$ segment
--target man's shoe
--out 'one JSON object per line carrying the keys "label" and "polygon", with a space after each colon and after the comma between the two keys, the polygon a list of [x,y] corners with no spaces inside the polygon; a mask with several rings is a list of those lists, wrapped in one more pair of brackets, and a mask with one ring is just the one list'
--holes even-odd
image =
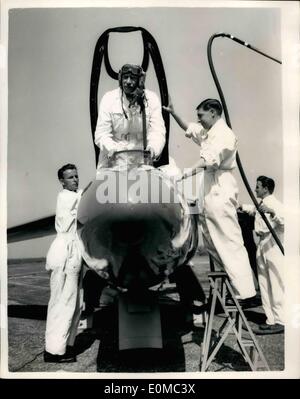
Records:
{"label": "man's shoe", "polygon": [[72,353],[68,353],[68,351],[66,351],[66,353],[62,355],[52,354],[48,352],[45,349],[44,354],[44,362],[49,363],[73,363],[77,361],[76,356]]}
{"label": "man's shoe", "polygon": [[[250,307],[254,307],[258,306],[254,303],[256,296],[254,296],[249,298],[243,299],[236,299],[236,300],[243,309],[252,308]],[[233,299],[229,297],[230,298],[226,298],[226,306],[236,306],[236,305]]]}
{"label": "man's shoe", "polygon": [[269,327],[273,325],[265,323],[264,323],[262,324],[260,324],[259,327],[260,330],[268,330],[271,328]]}
{"label": "man's shoe", "polygon": [[278,323],[270,325],[265,323],[265,324],[260,325],[258,331],[256,331],[256,334],[260,335],[275,334],[284,333],[284,326]]}

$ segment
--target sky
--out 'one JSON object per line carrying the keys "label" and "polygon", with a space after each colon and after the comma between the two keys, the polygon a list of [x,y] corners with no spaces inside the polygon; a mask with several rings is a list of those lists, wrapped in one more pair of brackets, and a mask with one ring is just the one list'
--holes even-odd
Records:
{"label": "sky", "polygon": [[[95,176],[95,159],[90,127],[89,104],[89,85],[94,48],[100,35],[108,28],[128,25],[144,27],[153,35],[159,47],[166,74],[169,92],[176,110],[188,121],[196,121],[195,107],[205,98],[219,98],[209,69],[206,53],[207,42],[212,34],[223,31],[236,36],[278,59],[282,58],[281,21],[281,8],[256,8],[184,7],[107,8],[23,8],[11,9],[9,13],[8,54],[8,134],[7,163],[7,226],[11,227],[54,214],[57,194],[61,188],[56,177],[57,168],[70,161],[78,166],[81,187],[85,186]],[[215,39],[213,46],[213,59],[227,103],[233,129],[238,139],[239,153],[250,185],[254,188],[257,175],[266,175],[274,178],[276,185],[276,196],[283,201],[283,139],[284,135],[282,119],[282,70],[281,66],[227,39]],[[125,63],[140,63],[142,59],[142,43],[140,33],[112,34],[109,41],[109,57],[112,65],[116,71]],[[198,159],[199,151],[197,146],[185,138],[182,131],[171,118],[169,152],[180,168],[189,167]],[[8,258],[45,256],[53,237],[47,237],[8,245]],[[99,99],[108,90],[118,86],[104,71],[101,76]],[[158,85],[151,64],[146,79],[146,87],[158,93]],[[249,203],[250,199],[237,172],[240,194],[240,201]]]}

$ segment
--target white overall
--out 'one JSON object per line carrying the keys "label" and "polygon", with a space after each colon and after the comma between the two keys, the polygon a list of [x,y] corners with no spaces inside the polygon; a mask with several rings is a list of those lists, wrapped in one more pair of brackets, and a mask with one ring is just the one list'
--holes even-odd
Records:
{"label": "white overall", "polygon": [[[95,134],[95,143],[100,149],[100,155],[97,170],[108,166],[108,152],[113,151],[143,149],[143,127],[142,116],[139,106],[133,106],[129,108],[129,103],[124,94],[122,98],[122,93],[120,89],[116,89],[106,93],[100,102],[98,119]],[[166,131],[161,110],[161,104],[157,96],[154,92],[145,89],[145,96],[146,98],[145,105],[147,140],[147,144],[153,148],[155,157],[158,157],[161,153],[165,144],[165,137]],[[126,112],[127,118],[125,116],[124,111]]]}
{"label": "white overall", "polygon": [[232,131],[226,124],[221,117],[208,132],[204,131],[199,124],[190,123],[187,133],[191,134],[194,141],[200,145],[200,157],[204,159],[207,165],[204,174],[204,193],[203,216],[201,220],[204,244],[215,262],[225,269],[238,295],[243,299],[254,296],[256,294],[252,272],[247,251],[244,245],[241,230],[238,222],[236,209],[238,205],[238,189],[236,181],[233,175],[233,171],[236,166],[237,139]]}
{"label": "white overall", "polygon": [[[255,214],[255,232],[259,240],[257,247],[257,265],[259,286],[261,293],[262,304],[267,318],[266,323],[272,325],[277,323],[284,325],[284,257],[262,218],[256,210],[255,206],[249,205],[243,205],[242,209],[248,213]],[[263,203],[274,211],[275,215],[271,218],[269,214],[266,213],[267,218],[279,239],[283,242],[284,225],[283,206],[272,194],[263,199]]]}
{"label": "white overall", "polygon": [[77,234],[77,211],[82,191],[74,192],[64,189],[58,195],[56,211],[55,226],[57,232],[57,236],[51,245],[47,254],[46,265],[46,269],[51,272],[50,281],[50,299],[48,305],[45,339],[45,347],[46,351],[52,354],[61,355],[65,353],[67,345],[73,346],[81,314],[79,295],[79,277],[82,263]]}

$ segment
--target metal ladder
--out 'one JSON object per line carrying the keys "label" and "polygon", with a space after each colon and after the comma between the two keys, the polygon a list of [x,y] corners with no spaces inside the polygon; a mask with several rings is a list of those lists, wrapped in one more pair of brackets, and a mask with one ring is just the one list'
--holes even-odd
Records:
{"label": "metal ladder", "polygon": [[[227,273],[223,272],[211,272],[208,275],[210,285],[209,310],[206,317],[207,318],[202,346],[201,357],[201,371],[206,371],[222,346],[230,332],[236,336],[237,342],[243,358],[250,367],[252,371],[256,371],[260,367],[270,370],[267,362],[254,334],[238,301],[235,296],[233,289],[229,281]],[[216,313],[216,307],[219,302],[225,314],[225,319],[220,328],[218,328],[215,343],[212,339],[213,324]],[[232,299],[234,305],[226,306],[226,297]],[[250,337],[245,338],[242,333],[242,326],[248,333]]]}

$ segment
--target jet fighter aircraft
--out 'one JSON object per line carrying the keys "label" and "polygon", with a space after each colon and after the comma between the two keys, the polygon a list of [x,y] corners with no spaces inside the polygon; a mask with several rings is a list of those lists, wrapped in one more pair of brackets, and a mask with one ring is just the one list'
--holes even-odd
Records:
{"label": "jet fighter aircraft", "polygon": [[[198,240],[198,234],[196,217],[190,210],[188,203],[175,181],[166,174],[161,166],[168,164],[169,113],[162,111],[167,133],[166,144],[159,161],[152,165],[146,150],[122,151],[122,157],[115,153],[110,167],[103,170],[100,174],[84,191],[78,211],[79,236],[81,241],[83,258],[86,265],[106,279],[107,283],[121,290],[135,293],[135,301],[144,300],[144,294],[150,288],[162,282],[177,269],[186,264],[196,251]],[[167,83],[161,58],[154,38],[144,28],[123,27],[110,29],[100,36],[95,49],[91,78],[90,95],[90,107],[92,134],[93,139],[98,115],[97,98],[101,67],[103,56],[107,72],[113,79],[117,78],[109,63],[107,48],[109,32],[129,32],[138,30],[142,32],[144,47],[144,58],[141,66],[146,70],[151,56],[158,80],[162,105],[167,105],[168,99]],[[54,233],[54,215],[43,219],[8,229],[8,242],[19,241]],[[99,149],[95,146],[96,163],[99,155]]]}

